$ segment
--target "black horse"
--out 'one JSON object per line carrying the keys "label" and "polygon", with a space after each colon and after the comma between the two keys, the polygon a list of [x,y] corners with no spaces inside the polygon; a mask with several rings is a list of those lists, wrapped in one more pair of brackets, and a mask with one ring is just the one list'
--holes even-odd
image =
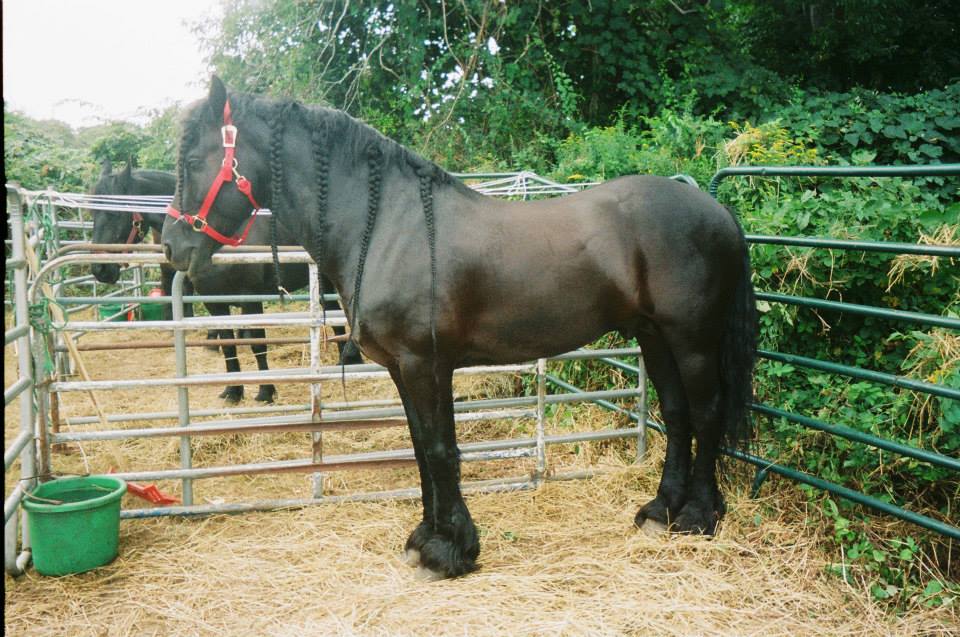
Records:
{"label": "black horse", "polygon": [[[725,510],[715,474],[721,444],[734,446],[747,440],[756,321],[749,258],[743,233],[733,215],[700,190],[662,177],[629,176],[559,199],[515,203],[481,196],[431,163],[339,111],[231,92],[214,76],[208,97],[186,111],[179,151],[177,191],[163,229],[162,245],[173,267],[192,273],[203,271],[220,245],[208,230],[229,235],[242,231],[251,214],[251,200],[269,206],[288,226],[340,291],[355,339],[367,356],[387,367],[403,401],[420,473],[424,518],[405,543],[409,558],[439,576],[455,576],[474,570],[479,550],[478,534],[459,489],[460,470],[452,406],[452,371],[468,365],[517,362],[554,355],[588,343],[612,329],[638,340],[668,427],[666,461],[656,497],[638,511],[637,525],[653,520],[679,532],[712,533]],[[225,156],[243,178],[227,184],[220,164]]]}
{"label": "black horse", "polygon": [[[206,295],[231,294],[270,294],[276,292],[275,273],[271,266],[258,264],[240,265],[210,265],[206,268],[191,275],[185,285],[185,291]],[[113,174],[108,160],[103,166],[101,175],[91,192],[96,195],[172,195],[175,189],[175,177],[171,173],[149,170],[133,170],[130,162],[119,172]],[[95,210],[92,214],[94,222],[93,243],[133,243],[141,241],[151,230],[161,232],[164,216],[147,213],[138,218],[128,212]],[[309,278],[308,267],[304,264],[284,264],[279,267],[284,288],[295,290],[306,286]],[[231,306],[239,307],[243,314],[259,314],[263,312],[262,302],[241,303],[204,303],[207,310],[214,316],[229,315]],[[116,264],[95,264],[91,270],[98,280],[105,283],[114,283],[119,279],[120,267]],[[270,239],[269,225],[265,216],[252,227],[248,240],[251,245],[265,245]],[[363,362],[354,344],[338,342],[341,364],[351,364]],[[235,345],[221,345],[228,372],[240,371]],[[242,385],[227,386],[220,396],[230,403],[240,402],[244,391]],[[267,345],[251,345],[259,370],[267,370]],[[272,402],[277,392],[272,384],[262,384],[255,399],[262,402]],[[168,266],[161,265],[161,284],[166,295],[170,295],[173,272]],[[279,227],[277,239],[281,244],[296,245],[297,239],[283,227]],[[264,338],[266,333],[261,329],[238,329],[239,338]],[[215,339],[234,339],[234,331],[230,329],[211,330]],[[322,279],[324,291],[333,291],[333,285]],[[334,327],[336,334],[346,333],[343,327]]]}

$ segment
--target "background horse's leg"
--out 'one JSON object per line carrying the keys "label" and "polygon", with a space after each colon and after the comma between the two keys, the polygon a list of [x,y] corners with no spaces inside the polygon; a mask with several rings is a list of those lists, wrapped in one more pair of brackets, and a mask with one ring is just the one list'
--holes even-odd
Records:
{"label": "background horse's leg", "polygon": [[444,365],[435,370],[433,362],[424,358],[410,357],[399,364],[400,377],[415,417],[410,431],[420,442],[422,449],[421,476],[427,474],[431,481],[422,488],[432,487],[432,496],[424,498],[425,514],[432,517],[418,527],[410,537],[407,544],[408,551],[418,551],[420,565],[439,577],[455,577],[475,570],[479,547],[478,534],[460,491],[460,459],[455,435],[452,394],[452,368]]}
{"label": "background horse's leg", "polygon": [[[175,274],[175,270],[165,264],[161,264],[160,269],[160,282],[162,291],[164,296],[170,296],[172,292],[172,279]],[[172,305],[164,304],[162,307],[162,316],[163,320],[172,320]],[[189,281],[185,281],[184,293],[186,293],[186,285]],[[184,309],[184,316],[187,316],[186,311],[186,303]]]}
{"label": "background horse's leg", "polygon": [[[195,293],[194,287],[192,281],[188,278],[184,280],[183,292],[184,296],[189,296]],[[183,313],[184,317],[193,317],[194,315],[192,303],[184,303],[184,311]],[[210,335],[208,330],[208,338],[216,339],[216,335]]]}
{"label": "background horse's leg", "polygon": [[[251,345],[257,364],[259,371],[268,371],[267,350],[267,345],[263,344],[259,345]],[[260,402],[273,403],[276,395],[276,390],[274,384],[261,384],[255,399]],[[265,338],[266,334],[264,328],[255,328],[253,329],[245,329],[239,330],[240,338]],[[263,314],[263,307],[262,303],[247,303],[240,306],[243,314]]]}
{"label": "background horse's leg", "polygon": [[404,407],[419,472],[423,507],[423,515],[422,520],[415,530],[410,535],[405,546],[406,560],[412,566],[420,565],[420,547],[428,541],[435,532],[433,505],[435,489],[431,475],[428,469],[424,448],[423,433],[423,425],[420,421],[416,411],[403,383],[399,368],[395,366],[389,368],[389,373],[395,384]]}
{"label": "background horse's leg", "polygon": [[659,397],[662,417],[666,425],[667,447],[663,471],[656,497],[641,508],[635,518],[636,526],[643,526],[646,521],[651,520],[666,527],[674,521],[685,503],[691,458],[691,432],[687,401],[681,376],[672,353],[660,335],[640,335],[638,339],[647,371]]}
{"label": "background horse's leg", "polygon": [[[230,373],[239,372],[240,368],[235,345],[220,345],[225,361],[226,371]],[[227,403],[234,404],[240,401],[243,397],[244,391],[242,385],[231,385],[226,387],[219,397],[224,399]],[[205,306],[212,316],[230,316],[230,305],[223,303],[206,303]],[[222,328],[214,331],[220,339],[234,339],[234,330]]]}

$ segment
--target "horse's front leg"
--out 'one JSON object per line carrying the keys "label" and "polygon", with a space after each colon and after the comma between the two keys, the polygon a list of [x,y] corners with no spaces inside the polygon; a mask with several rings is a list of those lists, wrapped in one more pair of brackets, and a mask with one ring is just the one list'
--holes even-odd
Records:
{"label": "horse's front leg", "polygon": [[407,555],[435,578],[455,577],[475,570],[479,547],[478,534],[460,491],[460,459],[455,436],[452,394],[452,369],[445,366],[435,368],[431,360],[419,358],[400,363],[398,384],[407,414],[420,472],[425,518],[411,534],[406,545]]}
{"label": "horse's front leg", "polygon": [[420,566],[420,547],[432,537],[435,531],[433,507],[433,496],[434,490],[432,477],[427,469],[422,432],[423,428],[416,410],[407,392],[398,367],[388,368],[397,389],[403,405],[407,420],[419,472],[423,509],[423,516],[421,522],[410,535],[405,545],[406,560],[412,566]]}

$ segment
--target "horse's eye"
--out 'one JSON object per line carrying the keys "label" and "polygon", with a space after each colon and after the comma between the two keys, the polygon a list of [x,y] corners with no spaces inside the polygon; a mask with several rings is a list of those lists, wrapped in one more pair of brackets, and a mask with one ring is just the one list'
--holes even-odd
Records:
{"label": "horse's eye", "polygon": [[186,161],[187,168],[190,170],[196,170],[201,167],[202,163],[198,158],[188,158]]}

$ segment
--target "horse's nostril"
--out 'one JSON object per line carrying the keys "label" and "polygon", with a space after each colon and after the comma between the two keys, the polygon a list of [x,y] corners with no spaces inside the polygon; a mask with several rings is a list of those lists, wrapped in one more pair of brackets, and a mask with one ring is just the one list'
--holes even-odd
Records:
{"label": "horse's nostril", "polygon": [[171,254],[172,252],[169,244],[164,242],[163,247],[163,253],[166,259],[169,261],[171,260]]}

